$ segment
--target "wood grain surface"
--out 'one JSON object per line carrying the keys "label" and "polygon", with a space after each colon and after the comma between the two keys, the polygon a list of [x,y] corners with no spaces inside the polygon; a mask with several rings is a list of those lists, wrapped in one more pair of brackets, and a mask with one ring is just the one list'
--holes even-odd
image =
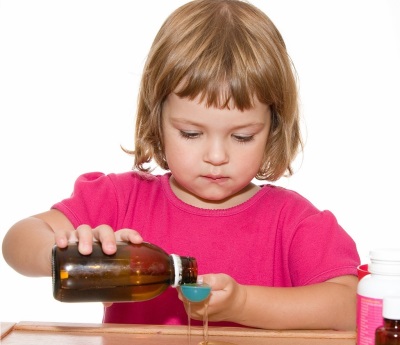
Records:
{"label": "wood grain surface", "polygon": [[[120,324],[85,324],[38,322],[21,322],[16,324],[4,322],[1,328],[1,345],[124,345],[142,344],[147,345],[188,345],[187,326],[124,325]],[[209,327],[209,345],[225,342],[235,345],[343,345],[355,345],[356,332],[316,331],[285,331],[263,330],[243,328],[219,327]],[[191,345],[198,345],[203,339],[201,327],[192,327],[191,338]]]}

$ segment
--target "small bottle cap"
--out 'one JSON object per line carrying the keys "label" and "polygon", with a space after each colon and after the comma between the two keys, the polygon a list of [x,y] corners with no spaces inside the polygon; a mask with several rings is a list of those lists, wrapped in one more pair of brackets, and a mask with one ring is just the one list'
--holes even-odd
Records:
{"label": "small bottle cap", "polygon": [[387,248],[385,249],[379,249],[370,251],[370,256],[371,262],[368,266],[370,273],[374,274],[393,275],[400,275],[400,248]]}
{"label": "small bottle cap", "polygon": [[399,262],[400,264],[400,248],[380,248],[382,249],[378,249],[372,250],[370,252],[370,256],[371,260],[384,261],[390,261]]}
{"label": "small bottle cap", "polygon": [[384,318],[386,319],[395,320],[400,320],[400,296],[387,296],[383,298],[383,309],[382,313]]}

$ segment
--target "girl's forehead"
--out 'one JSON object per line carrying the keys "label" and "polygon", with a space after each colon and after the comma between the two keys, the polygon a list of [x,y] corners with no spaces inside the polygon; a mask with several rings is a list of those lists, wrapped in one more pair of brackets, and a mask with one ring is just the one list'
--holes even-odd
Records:
{"label": "girl's forehead", "polygon": [[[191,82],[184,79],[178,85],[171,94],[173,94],[181,98],[185,98],[199,104],[203,104],[207,107],[210,107],[222,109],[233,109],[237,108],[242,110],[251,108],[259,101],[257,95],[249,90],[243,91],[241,94],[241,99],[236,99],[234,92],[232,90],[230,83],[225,81],[221,82],[214,80],[207,83],[201,87],[194,87],[189,84]],[[248,100],[244,102],[248,105],[244,106],[243,107],[243,98]]]}
{"label": "girl's forehead", "polygon": [[253,107],[244,110],[240,109],[233,104],[231,107],[216,107],[207,105],[206,101],[202,100],[200,96],[198,96],[193,99],[186,97],[181,97],[175,93],[171,93],[166,100],[163,107],[163,115],[171,119],[182,121],[189,121],[195,118],[199,119],[204,117],[206,118],[210,118],[210,116],[215,119],[214,115],[228,116],[227,119],[247,122],[258,121],[264,122],[263,121],[270,116],[270,107],[267,105],[258,101],[258,99],[255,99]]}

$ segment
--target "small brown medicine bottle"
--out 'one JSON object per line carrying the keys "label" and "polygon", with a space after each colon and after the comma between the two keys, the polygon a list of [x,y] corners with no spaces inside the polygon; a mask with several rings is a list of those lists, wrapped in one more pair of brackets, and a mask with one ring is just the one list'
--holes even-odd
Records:
{"label": "small brown medicine bottle", "polygon": [[400,295],[396,297],[392,296],[388,296],[383,298],[383,309],[382,313],[383,317],[383,326],[377,328],[375,335],[375,345],[400,345]]}
{"label": "small brown medicine bottle", "polygon": [[143,301],[151,299],[159,295],[170,286],[175,287],[185,283],[195,283],[197,279],[197,262],[195,258],[168,254],[162,249],[155,245],[146,242],[139,244],[133,244],[125,242],[117,242],[117,252],[112,255],[107,255],[102,251],[100,243],[93,243],[93,252],[89,255],[81,255],[78,250],[78,243],[71,243],[65,248],[52,247],[52,264],[53,294],[55,299],[64,302],[122,302]]}

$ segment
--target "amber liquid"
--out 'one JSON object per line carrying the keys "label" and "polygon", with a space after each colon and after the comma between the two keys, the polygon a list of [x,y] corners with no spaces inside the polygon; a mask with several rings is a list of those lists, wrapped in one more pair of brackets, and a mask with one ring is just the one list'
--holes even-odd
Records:
{"label": "amber liquid", "polygon": [[[203,341],[202,341],[197,345],[236,345],[236,344],[228,342],[222,341],[209,341],[208,338],[208,303],[206,300],[204,307],[205,308],[203,318]],[[191,332],[191,323],[190,319],[191,309],[191,304],[189,301],[188,312],[188,345],[192,345]]]}
{"label": "amber liquid", "polygon": [[100,301],[105,302],[128,301],[141,301],[148,300],[162,293],[174,281],[174,270],[169,255],[161,250],[142,245],[136,245],[133,252],[132,245],[118,247],[117,254],[108,256],[103,253],[99,245],[93,246],[93,251],[91,255],[85,256],[78,253],[77,246],[69,245],[69,251],[57,248],[57,252],[53,259],[53,292],[56,299],[65,302],[83,302]]}

